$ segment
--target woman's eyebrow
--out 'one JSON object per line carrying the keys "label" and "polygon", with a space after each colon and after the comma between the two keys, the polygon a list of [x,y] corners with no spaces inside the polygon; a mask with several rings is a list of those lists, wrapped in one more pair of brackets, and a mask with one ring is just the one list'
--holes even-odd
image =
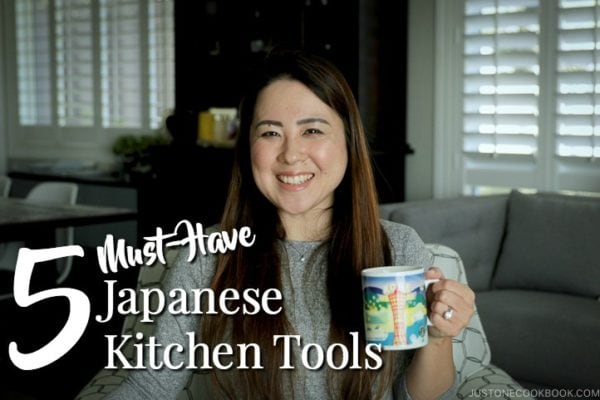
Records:
{"label": "woman's eyebrow", "polygon": [[322,118],[315,117],[311,117],[309,118],[305,118],[297,121],[297,125],[307,124],[317,122],[323,123],[329,125],[331,124],[326,120]]}
{"label": "woman's eyebrow", "polygon": [[272,120],[263,120],[256,123],[254,128],[256,129],[261,126],[264,125],[272,125],[280,127],[283,127],[283,125],[281,122]]}

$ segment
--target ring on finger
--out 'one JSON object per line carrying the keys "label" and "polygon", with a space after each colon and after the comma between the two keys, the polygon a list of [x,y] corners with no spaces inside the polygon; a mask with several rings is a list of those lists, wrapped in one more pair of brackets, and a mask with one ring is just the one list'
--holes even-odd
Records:
{"label": "ring on finger", "polygon": [[449,306],[447,310],[442,314],[443,318],[448,321],[452,318],[455,311],[452,307]]}

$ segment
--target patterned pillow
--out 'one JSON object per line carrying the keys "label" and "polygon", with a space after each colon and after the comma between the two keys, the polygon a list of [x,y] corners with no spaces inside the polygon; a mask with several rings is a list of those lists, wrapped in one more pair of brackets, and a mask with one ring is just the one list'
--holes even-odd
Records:
{"label": "patterned pillow", "polygon": [[[453,338],[453,345],[454,361],[459,380],[462,381],[467,377],[489,364],[491,356],[490,350],[487,341],[480,319],[476,310],[468,325],[459,336]],[[446,278],[452,279],[460,282],[464,284],[468,283],[461,258],[454,250],[446,246],[435,244],[427,244],[428,248],[434,256],[434,265],[442,270]]]}
{"label": "patterned pillow", "polygon": [[[527,396],[527,392],[504,371],[490,363],[491,353],[479,316],[476,310],[468,325],[459,336],[453,338],[453,350],[454,362],[457,374],[457,378],[460,383],[457,395],[457,399],[468,399],[472,400],[490,398],[490,392],[494,395],[499,394],[498,398],[511,399],[534,399]],[[445,277],[463,283],[468,284],[462,261],[459,255],[452,249],[446,246],[435,244],[427,244],[427,247],[434,256],[434,265],[440,268],[443,272]]]}

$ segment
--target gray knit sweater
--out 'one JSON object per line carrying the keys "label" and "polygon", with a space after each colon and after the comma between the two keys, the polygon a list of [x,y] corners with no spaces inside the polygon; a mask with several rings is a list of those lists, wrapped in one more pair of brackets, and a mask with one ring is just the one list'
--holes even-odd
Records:
{"label": "gray knit sweater", "polygon": [[[317,343],[327,349],[330,319],[326,287],[326,247],[320,242],[281,241],[282,275],[282,291],[286,316],[292,326],[293,334],[300,335],[304,343]],[[150,399],[175,399],[195,371],[184,369],[173,370],[168,368],[157,370],[148,369],[132,370],[125,381],[107,399],[145,400]],[[381,221],[391,242],[394,265],[413,265],[427,267],[431,265],[431,256],[414,230],[406,226],[386,221]],[[187,291],[192,289],[209,287],[215,269],[215,257],[211,255],[196,258],[192,263],[185,262],[186,254],[181,254],[179,260],[171,270],[163,289],[166,293],[173,288],[181,288]],[[284,388],[286,398],[323,400],[329,398],[330,389],[327,377],[327,368],[313,370],[305,369],[301,362],[296,362],[292,384]],[[185,346],[188,340],[185,332],[197,332],[200,315],[172,315],[165,311],[157,320],[155,335],[158,344],[179,343]],[[401,375],[387,394],[386,399],[409,399],[404,379]],[[199,398],[213,398],[210,379],[205,375],[202,391],[205,395]],[[456,383],[442,398],[449,399],[455,398]],[[174,364],[187,359],[173,351],[171,358]],[[309,359],[313,363],[316,352],[310,352]],[[295,353],[295,360],[299,360],[300,353]]]}

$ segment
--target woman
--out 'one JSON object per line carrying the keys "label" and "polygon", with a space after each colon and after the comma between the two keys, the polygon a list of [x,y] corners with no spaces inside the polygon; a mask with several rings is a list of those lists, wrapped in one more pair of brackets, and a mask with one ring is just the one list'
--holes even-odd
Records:
{"label": "woman", "polygon": [[[428,346],[412,352],[382,352],[383,366],[375,371],[366,368],[337,370],[327,367],[312,371],[301,363],[301,346],[294,346],[295,369],[281,369],[283,348],[273,345],[273,335],[298,334],[304,343],[316,343],[325,348],[332,343],[342,343],[352,349],[352,332],[360,332],[359,360],[365,360],[365,351],[360,273],[363,268],[385,265],[414,265],[430,267],[431,257],[414,231],[406,226],[379,220],[377,199],[366,140],[356,103],[345,80],[335,67],[320,58],[299,53],[289,52],[269,55],[248,88],[240,107],[240,129],[230,190],[220,230],[229,231],[244,226],[250,227],[256,236],[254,244],[222,255],[201,257],[192,265],[179,265],[171,272],[167,286],[190,289],[210,286],[217,293],[225,289],[278,288],[283,294],[283,312],[276,315],[203,315],[201,321],[193,317],[163,315],[158,322],[156,335],[159,342],[184,341],[186,331],[197,329],[203,342],[213,346],[223,342],[260,344],[263,369],[212,370],[201,385],[209,398],[288,399],[322,399],[453,398],[455,378],[451,339],[465,327],[473,312],[474,294],[469,288],[457,282],[443,279],[441,272],[434,268],[427,271],[426,279],[442,278],[430,287],[430,337]],[[112,398],[148,398],[174,398],[192,373],[164,369],[159,371],[146,370],[134,372]],[[319,356],[314,352],[305,354],[310,365]]]}

